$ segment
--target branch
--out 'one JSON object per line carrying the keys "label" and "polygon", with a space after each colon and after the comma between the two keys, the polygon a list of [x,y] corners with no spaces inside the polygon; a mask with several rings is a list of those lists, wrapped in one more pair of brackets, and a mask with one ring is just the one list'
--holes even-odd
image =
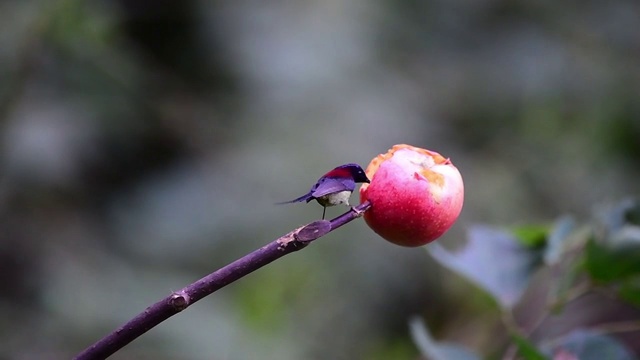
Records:
{"label": "branch", "polygon": [[288,254],[302,249],[315,240],[359,217],[371,207],[371,203],[367,201],[330,221],[326,220],[315,221],[297,229],[227,265],[152,305],[125,324],[94,344],[87,348],[75,357],[75,360],[104,359],[111,355],[168,318],[180,312],[204,297],[264,266]]}

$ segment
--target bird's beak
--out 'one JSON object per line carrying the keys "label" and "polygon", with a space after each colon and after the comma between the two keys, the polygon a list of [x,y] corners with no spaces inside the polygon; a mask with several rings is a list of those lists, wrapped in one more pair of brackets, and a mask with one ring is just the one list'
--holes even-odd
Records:
{"label": "bird's beak", "polygon": [[365,182],[368,183],[370,183],[370,180],[367,178]]}

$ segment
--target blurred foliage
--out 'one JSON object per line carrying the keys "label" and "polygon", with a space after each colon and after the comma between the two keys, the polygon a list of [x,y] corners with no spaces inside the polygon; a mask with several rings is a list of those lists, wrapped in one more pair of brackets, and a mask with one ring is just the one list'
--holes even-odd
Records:
{"label": "blurred foliage", "polygon": [[[445,250],[439,250],[439,245],[426,247],[430,254],[442,265],[465,276],[492,295],[502,308],[505,329],[511,336],[513,343],[506,351],[504,359],[515,359],[517,355],[526,360],[555,359],[632,359],[636,358],[626,346],[612,335],[620,333],[631,333],[637,339],[640,328],[640,307],[629,309],[624,321],[612,322],[604,319],[599,323],[586,326],[579,321],[567,321],[568,328],[561,336],[548,334],[541,330],[550,317],[558,317],[573,310],[570,306],[579,298],[597,292],[605,292],[616,297],[620,301],[629,301],[637,306],[639,300],[636,296],[638,289],[634,289],[629,280],[636,284],[640,279],[640,252],[637,248],[640,244],[640,228],[637,215],[640,209],[640,201],[627,200],[614,207],[601,211],[586,231],[574,230],[573,221],[566,217],[558,221],[553,229],[545,235],[540,227],[526,226],[512,230],[516,237],[511,237],[505,232],[477,226],[470,229],[468,244],[452,255]],[[514,305],[535,302],[536,295],[525,291],[532,277],[546,270],[552,275],[542,283],[546,288],[547,298],[545,306],[531,326],[525,326],[517,323],[514,317]],[[426,329],[422,329],[423,334],[413,338],[424,356],[430,359],[459,359],[476,358],[461,354],[436,355],[440,351],[433,342],[426,340]],[[553,290],[556,282],[561,279],[566,283],[562,286],[569,287],[562,296]],[[530,259],[540,257],[539,247],[552,256],[547,258],[554,261],[534,262]],[[536,247],[530,246],[532,242],[528,239],[526,248],[520,245],[522,237],[531,239],[534,234]],[[568,284],[565,272],[571,274]],[[423,326],[410,323],[411,328]],[[528,338],[535,333],[535,339]]]}
{"label": "blurred foliage", "polygon": [[464,347],[452,344],[435,342],[429,333],[423,321],[418,318],[413,318],[409,323],[413,340],[421,351],[422,355],[429,359],[436,360],[458,359],[459,360],[475,360],[480,358]]}
{"label": "blurred foliage", "polygon": [[[509,306],[495,307],[500,271],[484,278],[479,259],[502,263],[488,254],[476,258],[470,283],[420,251],[396,248],[379,239],[360,221],[342,229],[304,252],[277,262],[208,298],[132,343],[113,358],[194,359],[338,359],[413,358],[420,356],[407,325],[408,319],[421,315],[436,345],[442,338],[490,358],[501,357],[513,342],[503,317],[508,307],[519,327],[539,330],[521,336],[536,346],[581,327],[633,318],[639,302],[640,285],[634,264],[637,214],[624,209],[603,212],[596,225],[585,220],[594,204],[610,204],[623,197],[640,193],[640,62],[640,4],[632,0],[599,2],[447,1],[254,2],[59,0],[0,1],[0,280],[6,290],[0,296],[0,359],[69,358],[158,299],[319,215],[318,206],[272,206],[304,190],[327,169],[346,162],[365,163],[394,144],[407,143],[435,150],[451,158],[465,179],[465,208],[457,225],[432,248],[454,257],[464,248],[465,230],[478,237],[473,223],[490,224],[472,244],[477,251],[498,248],[511,262]],[[637,332],[625,331],[609,335],[638,354]],[[494,291],[483,291],[473,283],[494,285]],[[550,313],[542,325],[534,326],[542,314]],[[328,209],[328,217],[343,210]]]}
{"label": "blurred foliage", "polygon": [[[546,346],[547,354],[554,359],[577,359],[592,360],[605,359],[628,360],[636,359],[636,357],[616,340],[610,336],[586,331],[576,330],[565,337]],[[524,359],[531,359],[528,356]]]}
{"label": "blurred foliage", "polygon": [[520,245],[516,237],[506,232],[483,226],[476,226],[469,229],[468,242],[464,248],[454,253],[445,250],[437,243],[427,247],[428,252],[441,264],[463,275],[490,293],[501,307],[508,309],[512,307],[518,302],[520,297],[527,287],[532,275],[542,262],[541,253],[531,248]]}
{"label": "blurred foliage", "polygon": [[511,230],[513,234],[521,243],[527,247],[536,248],[544,246],[546,242],[549,230],[548,226],[540,225],[525,225],[519,226]]}
{"label": "blurred foliage", "polygon": [[547,357],[540,352],[529,340],[517,334],[512,334],[512,338],[517,347],[518,351],[517,354],[521,356],[523,359],[532,360],[545,360]]}

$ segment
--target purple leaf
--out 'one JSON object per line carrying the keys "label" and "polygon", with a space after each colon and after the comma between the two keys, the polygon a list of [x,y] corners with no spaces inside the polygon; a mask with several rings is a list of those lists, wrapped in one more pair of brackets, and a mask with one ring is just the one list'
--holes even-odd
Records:
{"label": "purple leaf", "polygon": [[541,251],[524,247],[511,233],[484,225],[471,226],[468,232],[468,242],[464,248],[455,252],[449,251],[437,243],[433,243],[426,247],[430,254],[442,265],[464,276],[491,294],[503,308],[511,308],[516,304],[527,287],[532,274],[538,267],[542,260]]}

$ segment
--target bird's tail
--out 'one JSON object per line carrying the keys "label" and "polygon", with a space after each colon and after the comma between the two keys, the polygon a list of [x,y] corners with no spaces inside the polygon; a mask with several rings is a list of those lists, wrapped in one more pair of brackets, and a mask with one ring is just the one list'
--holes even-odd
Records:
{"label": "bird's tail", "polygon": [[312,195],[310,194],[306,194],[294,199],[289,201],[274,203],[277,205],[287,204],[304,201],[309,202],[312,200]]}

